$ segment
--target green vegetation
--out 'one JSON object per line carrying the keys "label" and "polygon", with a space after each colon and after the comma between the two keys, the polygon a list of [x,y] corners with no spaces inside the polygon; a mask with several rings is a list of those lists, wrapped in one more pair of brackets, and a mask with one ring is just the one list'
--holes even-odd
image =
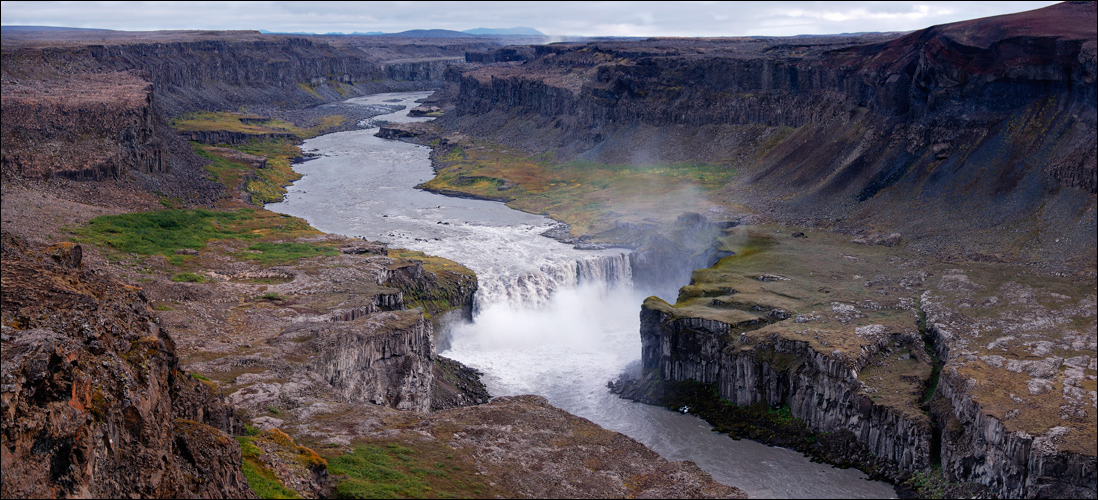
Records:
{"label": "green vegetation", "polygon": [[278,133],[300,135],[304,134],[306,130],[286,121],[273,119],[251,114],[224,111],[218,112],[198,111],[184,115],[173,120],[171,125],[179,131],[227,131],[258,135]]}
{"label": "green vegetation", "polygon": [[958,498],[989,498],[994,497],[986,486],[974,483],[960,483],[949,481],[939,467],[934,467],[932,470],[914,473],[899,485],[913,490],[916,498],[935,499]]}
{"label": "green vegetation", "polygon": [[[223,111],[219,112],[200,111],[187,114],[172,120],[172,126],[178,130],[186,132],[191,131],[227,131],[254,135],[287,134],[303,139],[314,137],[326,131],[339,126],[345,121],[345,117],[338,115],[330,115],[322,117],[319,122],[310,127],[300,127],[288,121],[265,117],[253,114]],[[310,91],[304,84],[298,84]]]}
{"label": "green vegetation", "polygon": [[447,312],[464,306],[464,302],[474,293],[477,283],[475,274],[467,268],[447,259],[426,255],[421,252],[398,249],[388,249],[388,255],[394,258],[393,271],[407,266],[413,261],[419,261],[426,272],[420,282],[409,282],[399,279],[391,283],[404,293],[404,300],[411,307],[417,307],[423,310],[425,317],[437,322],[440,317]]}
{"label": "green vegetation", "polygon": [[685,212],[705,212],[713,204],[704,196],[725,186],[736,174],[730,166],[695,163],[684,163],[649,165],[611,165],[579,161],[563,163],[555,162],[545,155],[533,156],[492,143],[478,141],[464,143],[440,154],[442,166],[435,178],[422,185],[427,189],[445,193],[454,193],[507,202],[508,206],[531,213],[543,214],[570,224],[574,234],[592,234],[612,228],[616,221],[626,221],[641,216],[670,220]]}
{"label": "green vegetation", "polygon": [[397,443],[370,443],[354,447],[352,452],[329,458],[329,473],[344,476],[335,489],[334,496],[338,498],[455,498],[484,497],[490,488],[471,477],[471,473],[464,471],[461,463],[454,458],[454,452],[448,448],[436,450],[416,449]]}
{"label": "green vegetation", "polygon": [[265,466],[261,460],[262,450],[254,444],[254,436],[240,436],[236,438],[241,445],[242,459],[242,468],[249,485],[259,498],[268,499],[295,499],[301,497],[293,490],[285,487],[274,472]]}
{"label": "green vegetation", "polygon": [[264,300],[277,301],[281,301],[287,298],[277,293],[272,292],[268,292],[260,296],[259,299]]}
{"label": "green vegetation", "polygon": [[256,168],[250,163],[241,161],[239,156],[220,148],[193,143],[195,152],[211,162],[205,167],[214,180],[226,186],[230,191],[241,190],[249,195],[253,204],[260,205],[281,200],[286,192],[285,187],[302,176],[291,168],[291,159],[301,153],[296,146],[285,141],[252,141],[229,151],[238,151],[257,156],[265,156],[267,160],[266,167]]}
{"label": "green vegetation", "polygon": [[236,257],[242,260],[250,260],[272,265],[285,264],[304,258],[319,256],[333,256],[339,253],[333,245],[289,242],[271,243],[261,242],[249,246],[246,252],[236,253]]}
{"label": "green vegetation", "polygon": [[[175,254],[180,249],[204,249],[210,240],[254,240],[272,237],[292,237],[320,234],[301,219],[261,210],[243,209],[234,211],[188,210],[173,209],[160,211],[101,216],[93,219],[88,226],[75,231],[80,242],[105,246],[120,252],[145,256],[162,255],[175,265],[181,265],[195,257]],[[333,255],[336,249],[325,245],[257,242],[246,252],[239,256],[244,259],[258,261],[265,264],[284,263],[294,259],[318,255]],[[201,282],[206,278],[190,273],[179,273],[172,280]]]}
{"label": "green vegetation", "polygon": [[189,272],[182,272],[176,274],[172,276],[171,281],[176,282],[184,282],[205,283],[210,280],[205,276]]}
{"label": "green vegetation", "polygon": [[92,219],[88,227],[77,230],[77,234],[86,242],[104,244],[122,252],[150,255],[158,254],[179,262],[182,256],[174,255],[177,249],[204,249],[208,240],[247,237],[227,226],[247,217],[244,212],[224,212],[205,210],[171,210],[102,216]]}

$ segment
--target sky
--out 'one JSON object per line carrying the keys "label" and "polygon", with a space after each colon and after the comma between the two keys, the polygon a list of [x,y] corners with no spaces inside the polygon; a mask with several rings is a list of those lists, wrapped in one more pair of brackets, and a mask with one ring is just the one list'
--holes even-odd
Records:
{"label": "sky", "polygon": [[495,28],[532,27],[548,35],[601,36],[781,36],[879,31],[910,31],[938,24],[1035,9],[1056,3],[1036,1],[998,2],[981,1],[811,2],[722,2],[700,1],[678,2],[476,2],[427,2],[405,1],[362,2],[258,2],[254,1],[198,2],[50,2],[2,1],[0,7],[0,25],[36,25],[140,31],[188,29],[217,30],[259,30],[320,33],[337,32],[398,32],[413,29],[436,29],[463,30],[481,27]]}

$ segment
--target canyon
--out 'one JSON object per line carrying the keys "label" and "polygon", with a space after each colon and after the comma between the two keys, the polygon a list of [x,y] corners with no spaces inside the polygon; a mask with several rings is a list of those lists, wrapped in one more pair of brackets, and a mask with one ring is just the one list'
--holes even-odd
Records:
{"label": "canyon", "polygon": [[[304,497],[348,494],[358,480],[338,463],[364,450],[435,458],[449,477],[467,478],[464,496],[738,496],[743,492],[717,482],[692,463],[668,461],[635,441],[526,395],[490,399],[475,370],[437,354],[442,332],[474,315],[477,276],[452,261],[348,236],[324,235],[299,219],[262,210],[256,179],[286,179],[293,154],[256,147],[362,128],[391,108],[352,106],[345,99],[389,91],[432,90],[420,114],[439,116],[429,123],[383,124],[380,135],[430,146],[435,178],[422,184],[427,191],[494,201],[564,222],[548,235],[581,251],[629,250],[628,274],[639,288],[662,290],[640,304],[640,369],[612,384],[624,397],[689,411],[676,397],[690,383],[723,404],[785,411],[815,438],[801,449],[902,485],[932,475],[987,496],[1094,498],[1098,479],[1096,271],[1096,12],[1094,2],[1067,2],[1043,9],[928,28],[910,33],[776,38],[606,40],[512,47],[499,40],[275,36],[249,32],[160,32],[95,41],[3,35],[3,160],[4,496],[120,495],[230,497],[253,495],[242,470],[261,470]],[[162,232],[201,227],[206,239],[150,251],[120,246],[127,224],[156,224]]]}

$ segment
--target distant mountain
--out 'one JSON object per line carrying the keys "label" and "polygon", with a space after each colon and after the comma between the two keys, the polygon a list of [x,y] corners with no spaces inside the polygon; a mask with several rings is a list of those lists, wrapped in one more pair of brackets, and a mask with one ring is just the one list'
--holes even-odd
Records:
{"label": "distant mountain", "polygon": [[434,38],[468,38],[470,34],[458,31],[439,29],[416,29],[395,33],[386,33],[385,36],[411,37]]}
{"label": "distant mountain", "polygon": [[526,27],[502,28],[485,28],[480,28],[461,31],[464,33],[475,35],[512,35],[535,36],[545,36],[544,33],[532,28]]}
{"label": "distant mountain", "polygon": [[440,29],[417,29],[394,33],[378,32],[380,31],[346,33],[340,32],[319,33],[309,32],[287,32],[260,30],[262,34],[290,35],[303,35],[307,36],[314,35],[339,36],[349,35],[366,36],[382,36],[424,38],[463,38],[484,36],[489,37],[524,36],[533,36],[542,37],[547,36],[535,29],[524,27],[517,27],[513,28],[478,28],[469,30],[459,31]]}

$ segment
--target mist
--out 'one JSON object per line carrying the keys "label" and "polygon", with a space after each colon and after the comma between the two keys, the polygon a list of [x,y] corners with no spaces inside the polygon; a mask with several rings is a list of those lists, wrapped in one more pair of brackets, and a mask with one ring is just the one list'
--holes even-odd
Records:
{"label": "mist", "polygon": [[485,373],[484,380],[493,397],[533,393],[545,395],[553,404],[574,412],[586,402],[576,394],[605,390],[605,383],[618,375],[630,361],[640,358],[639,319],[640,305],[644,297],[632,289],[631,282],[609,287],[595,282],[555,291],[542,305],[524,305],[504,300],[482,305],[473,322],[453,326],[449,334],[450,348],[440,354],[460,361]]}

